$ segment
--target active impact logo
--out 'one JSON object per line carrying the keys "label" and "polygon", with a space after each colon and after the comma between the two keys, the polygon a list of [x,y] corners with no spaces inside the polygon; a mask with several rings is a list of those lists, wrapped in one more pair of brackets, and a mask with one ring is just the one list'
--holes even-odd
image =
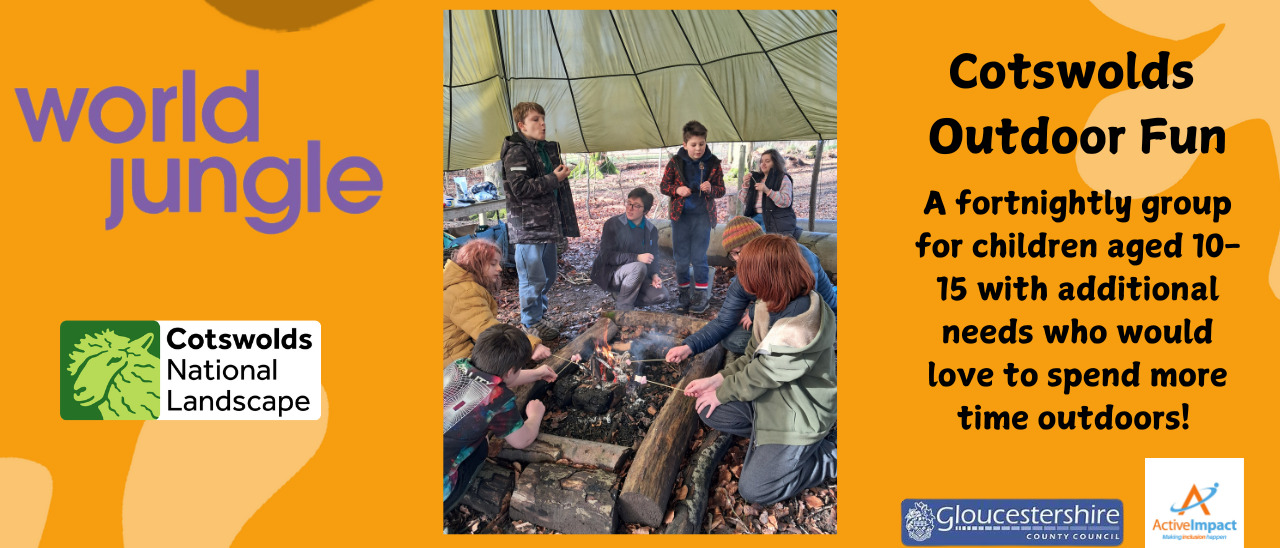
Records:
{"label": "active impact logo", "polygon": [[[1204,515],[1211,515],[1209,508],[1205,503],[1216,494],[1219,483],[1214,483],[1213,487],[1207,488],[1210,491],[1208,496],[1202,497],[1196,485],[1193,484],[1181,508],[1177,508],[1172,504],[1169,511],[1178,513],[1178,515],[1183,515],[1187,510],[1198,507],[1202,510]],[[1190,501],[1196,500],[1194,504]]]}
{"label": "active impact logo", "polygon": [[64,321],[60,329],[60,414],[64,420],[146,420],[159,418],[161,407],[161,388],[160,325],[154,321]]}
{"label": "active impact logo", "polygon": [[1146,538],[1148,546],[1185,546],[1187,542],[1217,546],[1243,546],[1243,459],[1157,459],[1147,458],[1146,465],[1147,522],[1151,524]]}

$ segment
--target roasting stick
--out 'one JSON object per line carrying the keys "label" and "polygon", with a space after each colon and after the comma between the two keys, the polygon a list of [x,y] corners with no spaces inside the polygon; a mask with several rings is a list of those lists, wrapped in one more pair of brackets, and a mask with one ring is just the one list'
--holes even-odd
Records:
{"label": "roasting stick", "polygon": [[[555,356],[551,356],[551,357],[565,362],[560,369],[555,370],[556,375],[559,376],[562,371],[570,364],[575,364],[582,365],[581,362],[575,362],[568,359]],[[648,381],[647,379],[646,384],[653,384],[673,390],[679,390],[672,386],[654,381]],[[643,362],[666,361],[665,358],[655,358],[657,359],[630,360],[630,363]]]}
{"label": "roasting stick", "polygon": [[[667,360],[664,358],[654,358],[650,359],[630,359],[631,362],[661,362]],[[574,362],[566,358],[559,357],[554,355],[549,357],[549,360],[553,358],[568,363],[577,363],[579,362]]]}
{"label": "roasting stick", "polygon": [[581,362],[577,362],[562,358],[551,356],[564,362],[562,366],[554,371],[558,377],[565,369],[567,369],[568,365],[575,364],[581,365]]}
{"label": "roasting stick", "polygon": [[660,383],[653,381],[646,381],[646,384],[652,384],[671,389],[672,390],[680,390],[672,386]]}
{"label": "roasting stick", "polygon": [[[548,359],[553,358],[559,360],[565,363],[558,369],[555,371],[558,376],[563,370],[567,368],[567,365],[576,363],[581,365],[581,362],[575,362],[568,359],[556,356],[552,356]],[[666,362],[665,358],[657,358],[653,359],[631,359],[630,363],[645,362]]]}

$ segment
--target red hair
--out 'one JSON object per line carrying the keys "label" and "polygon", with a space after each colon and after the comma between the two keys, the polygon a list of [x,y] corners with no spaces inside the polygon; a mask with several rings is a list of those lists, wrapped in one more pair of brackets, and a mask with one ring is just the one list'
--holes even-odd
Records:
{"label": "red hair", "polygon": [[742,248],[737,267],[737,277],[743,288],[768,304],[768,310],[772,313],[781,312],[792,300],[813,291],[815,279],[812,271],[798,249],[798,244],[790,238],[775,234],[768,234],[751,240]]}
{"label": "red hair", "polygon": [[492,280],[488,280],[485,274],[486,267],[501,254],[496,244],[486,239],[477,238],[468,242],[454,252],[452,260],[470,274],[477,283],[491,290]]}

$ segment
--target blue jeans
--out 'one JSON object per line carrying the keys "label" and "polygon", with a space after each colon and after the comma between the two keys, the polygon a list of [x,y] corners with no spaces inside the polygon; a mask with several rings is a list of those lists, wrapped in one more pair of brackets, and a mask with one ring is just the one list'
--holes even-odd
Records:
{"label": "blue jeans", "polygon": [[547,308],[548,301],[547,295],[557,276],[557,251],[555,242],[544,244],[516,244],[516,255],[515,260],[518,274],[521,311],[521,323],[525,326],[531,326],[541,320]]}
{"label": "blue jeans", "polygon": [[719,342],[730,352],[740,355],[744,354],[746,346],[748,345],[752,334],[752,330],[748,328],[742,328],[739,323],[730,334]]}
{"label": "blue jeans", "polygon": [[690,283],[689,268],[691,262],[694,268],[693,280],[696,285],[704,288],[709,286],[710,278],[708,271],[707,251],[710,243],[711,227],[709,215],[705,209],[700,208],[693,211],[684,211],[678,220],[673,222],[672,227],[673,252],[678,286],[685,287]]}

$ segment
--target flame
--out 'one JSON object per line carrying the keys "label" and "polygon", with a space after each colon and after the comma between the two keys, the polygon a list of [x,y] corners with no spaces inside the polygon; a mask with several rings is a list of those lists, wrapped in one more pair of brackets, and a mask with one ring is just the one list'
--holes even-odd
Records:
{"label": "flame", "polygon": [[611,346],[606,342],[602,340],[598,340],[595,347],[597,355],[601,357],[612,366],[615,362]]}
{"label": "flame", "polygon": [[595,352],[588,373],[594,380],[600,383],[612,383],[625,382],[626,375],[624,365],[619,355],[614,353],[606,340],[596,340],[594,346]]}
{"label": "flame", "polygon": [[606,381],[606,362],[611,369],[615,363],[611,348],[605,340],[598,340],[596,344],[596,355],[600,357],[605,363],[597,362],[598,378],[601,382]]}

